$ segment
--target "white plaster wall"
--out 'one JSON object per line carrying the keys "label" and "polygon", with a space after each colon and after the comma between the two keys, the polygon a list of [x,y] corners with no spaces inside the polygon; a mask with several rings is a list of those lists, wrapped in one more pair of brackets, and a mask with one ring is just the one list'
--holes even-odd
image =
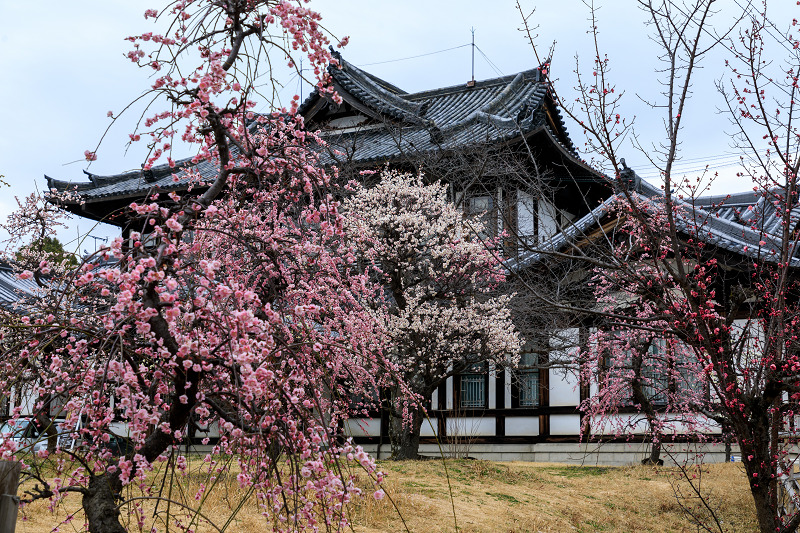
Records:
{"label": "white plaster wall", "polygon": [[446,380],[446,391],[445,408],[449,410],[454,409],[453,400],[453,396],[454,378],[449,376]]}
{"label": "white plaster wall", "polygon": [[622,433],[633,434],[643,434],[649,431],[649,425],[644,417],[638,414],[617,414],[602,419],[594,417],[591,421],[592,434],[611,435]]}
{"label": "white plaster wall", "polygon": [[512,374],[509,368],[504,374],[504,408],[510,408],[512,403]]}
{"label": "white plaster wall", "polygon": [[550,406],[577,406],[580,402],[579,380],[577,376],[569,372],[565,373],[556,369],[549,369],[550,381],[549,393],[550,401]]}
{"label": "white plaster wall", "polygon": [[438,421],[434,418],[430,418],[428,419],[424,419],[420,430],[420,435],[423,437],[427,437],[436,436],[438,433]]}
{"label": "white plaster wall", "polygon": [[[127,424],[120,422],[112,422],[109,426],[109,430],[115,434],[122,436],[128,436],[129,435]],[[201,437],[206,434],[201,432],[197,432]]]}
{"label": "white plaster wall", "polygon": [[519,239],[530,243],[535,235],[535,202],[533,196],[525,191],[517,190],[517,228]]}
{"label": "white plaster wall", "polygon": [[539,237],[540,243],[551,238],[557,234],[559,230],[557,221],[558,219],[558,212],[554,205],[548,201],[542,198],[538,199],[538,215],[539,219],[538,223]]}
{"label": "white plaster wall", "polygon": [[535,436],[539,435],[539,417],[505,417],[505,432],[506,436]]}
{"label": "white plaster wall", "polygon": [[[35,400],[35,396],[27,394],[22,394],[20,403],[19,407],[21,407],[21,412],[23,416],[28,415],[34,412]],[[12,403],[11,408],[18,407]]]}
{"label": "white plaster wall", "polygon": [[550,435],[576,435],[580,434],[580,415],[576,414],[568,414],[564,415],[550,415]]}
{"label": "white plaster wall", "polygon": [[763,321],[755,320],[738,319],[733,321],[731,335],[734,341],[740,339],[742,335],[746,335],[747,339],[745,342],[745,359],[749,358],[756,362],[759,358],[766,340],[764,330]]}
{"label": "white plaster wall", "polygon": [[465,437],[480,436],[495,436],[496,424],[494,417],[451,417],[446,420],[447,436],[461,436]]}
{"label": "white plaster wall", "polygon": [[355,126],[365,121],[367,117],[360,115],[351,116],[334,119],[329,122],[330,127],[335,128],[345,128]]}
{"label": "white plaster wall", "polygon": [[344,431],[346,435],[355,437],[370,436],[379,436],[381,421],[379,418],[355,418],[351,419],[348,419],[345,423]]}
{"label": "white plaster wall", "polygon": [[[579,378],[575,373],[569,372],[556,368],[550,368],[549,373],[549,406],[576,406],[580,403]],[[551,361],[566,361],[574,359],[579,351],[579,328],[570,328],[561,331],[551,339]]]}

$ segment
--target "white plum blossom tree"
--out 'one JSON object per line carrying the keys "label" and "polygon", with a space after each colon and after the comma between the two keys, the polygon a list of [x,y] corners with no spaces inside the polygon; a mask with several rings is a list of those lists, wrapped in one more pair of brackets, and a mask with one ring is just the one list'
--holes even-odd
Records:
{"label": "white plum blossom tree", "polygon": [[477,236],[487,234],[483,224],[478,218],[468,218],[447,199],[447,186],[438,183],[426,184],[422,175],[416,176],[386,170],[382,173],[380,182],[372,188],[359,187],[354,195],[344,202],[345,229],[363,259],[369,262],[375,276],[385,287],[383,305],[376,307],[376,316],[382,323],[388,337],[387,356],[395,367],[395,382],[390,390],[390,434],[393,458],[398,459],[418,458],[420,430],[425,414],[422,404],[448,377],[456,375],[475,365],[489,363],[507,365],[519,352],[520,342],[514,328],[508,306],[510,295],[498,295],[494,292],[506,277],[498,257],[499,249],[491,249]]}

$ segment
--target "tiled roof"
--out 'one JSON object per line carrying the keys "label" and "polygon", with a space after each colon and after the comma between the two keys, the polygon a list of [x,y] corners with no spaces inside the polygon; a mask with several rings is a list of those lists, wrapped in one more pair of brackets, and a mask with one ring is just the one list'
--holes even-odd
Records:
{"label": "tiled roof", "polygon": [[[454,149],[476,144],[500,142],[537,130],[548,130],[550,139],[578,161],[557,108],[551,105],[546,111],[545,103],[548,87],[541,79],[540,69],[533,69],[513,75],[477,82],[472,86],[462,85],[409,94],[339,58],[341,66],[329,68],[336,88],[347,98],[354,99],[382,120],[367,127],[323,131],[323,136],[333,150],[324,150],[321,156],[325,164],[335,163],[338,158],[330,152],[346,146],[348,150],[348,161],[365,164],[390,161],[399,157],[439,150]],[[60,191],[75,191],[81,202],[88,204],[110,200],[142,197],[153,191],[185,190],[191,181],[181,167],[194,166],[204,180],[213,180],[217,169],[207,160],[193,166],[189,158],[172,168],[165,164],[154,167],[148,172],[139,169],[108,176],[88,174],[89,181],[62,181],[47,177],[48,188]],[[300,113],[306,115],[323,97],[316,91],[300,106]]]}
{"label": "tiled roof", "polygon": [[[746,257],[758,257],[770,262],[778,262],[781,239],[781,218],[776,216],[776,208],[764,200],[762,195],[751,193],[742,193],[733,195],[695,198],[691,203],[676,198],[676,226],[681,233],[699,238],[704,242]],[[508,263],[507,268],[512,271],[517,271],[534,265],[544,260],[549,252],[564,251],[570,242],[575,242],[599,226],[599,221],[609,212],[616,201],[626,201],[622,193],[616,193],[600,204],[587,214],[556,235],[540,245],[537,250],[523,254]],[[638,191],[629,193],[635,198],[642,200],[663,198],[663,190],[638,179],[639,185]],[[790,261],[791,266],[800,268],[800,248],[795,246]],[[793,232],[796,228],[800,218],[800,205],[792,209]],[[743,221],[742,212],[747,218]]]}
{"label": "tiled roof", "polygon": [[[783,224],[778,208],[786,204],[779,191],[755,192],[752,191],[721,196],[711,196],[698,198],[693,204],[704,210],[714,213],[716,217],[747,226],[756,231],[780,238],[782,234]],[[800,205],[796,205],[791,209],[790,218],[793,230],[800,221]]]}
{"label": "tiled roof", "polygon": [[176,162],[175,168],[165,164],[152,167],[151,171],[133,170],[118,174],[107,176],[100,176],[86,172],[91,182],[72,182],[57,180],[45,175],[49,189],[64,192],[75,191],[82,201],[89,203],[105,200],[111,198],[136,198],[144,196],[153,191],[161,191],[184,190],[189,186],[191,180],[184,168],[192,167],[199,172],[203,180],[213,180],[218,168],[209,161],[202,161],[193,165],[190,158]]}
{"label": "tiled roof", "polygon": [[[542,141],[556,148],[572,164],[584,169],[591,180],[602,179],[600,174],[582,162],[572,146],[562,119],[538,68],[503,77],[410,94],[336,56],[341,64],[329,68],[335,88],[348,103],[371,118],[361,125],[332,129],[314,117],[329,105],[337,107],[316,90],[301,104],[299,112],[311,123],[323,127],[321,134],[329,146],[320,156],[326,165],[344,160],[365,165],[412,158],[424,153],[462,149],[470,146],[499,143],[530,134],[542,134]],[[682,232],[693,234],[720,248],[744,255],[761,254],[771,258],[770,250],[777,249],[781,233],[781,220],[768,196],[750,193],[725,196],[700,198],[684,204],[677,221]],[[70,183],[47,178],[49,187],[61,191],[74,189],[83,203],[90,204],[111,200],[140,198],[152,191],[186,190],[191,182],[183,166],[198,170],[202,182],[213,180],[218,169],[210,162],[204,161],[195,165],[187,158],[171,168],[162,164],[149,171],[135,170],[111,176],[88,174],[89,182]],[[542,245],[542,251],[520,256],[511,266],[521,268],[541,260],[545,250],[560,250],[596,225],[609,211],[616,197],[611,196],[563,231]],[[661,190],[639,180],[636,194],[649,198],[663,195]],[[800,206],[792,210],[793,222],[800,221]]]}
{"label": "tiled roof", "polygon": [[36,297],[38,286],[36,282],[32,279],[26,280],[19,279],[16,272],[8,263],[0,262],[0,307],[11,310],[19,303],[28,298],[32,298]]}
{"label": "tiled roof", "polygon": [[[448,150],[486,143],[494,143],[510,139],[546,126],[544,103],[548,90],[547,84],[543,82],[538,68],[499,78],[410,94],[384,86],[381,81],[341,59],[341,68],[330,68],[332,76],[338,86],[379,113],[383,119],[382,123],[339,130],[323,130],[322,137],[334,148],[342,147],[348,161],[359,163],[383,162],[439,150]],[[573,150],[562,119],[554,106],[552,112],[563,137],[562,141],[571,152]],[[321,96],[314,92],[300,107],[300,113],[309,113]]]}

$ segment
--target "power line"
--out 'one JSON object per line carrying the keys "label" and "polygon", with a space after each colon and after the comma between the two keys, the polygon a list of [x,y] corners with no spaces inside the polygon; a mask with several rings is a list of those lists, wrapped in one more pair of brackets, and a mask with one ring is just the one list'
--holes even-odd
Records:
{"label": "power line", "polygon": [[501,76],[505,75],[488,57],[480,48],[479,46],[475,45],[475,47],[480,53],[489,65],[495,72]]}
{"label": "power line", "polygon": [[427,53],[411,56],[389,60],[382,61],[363,64],[359,65],[361,67],[377,65],[385,64],[402,61],[423,57],[459,49],[467,46],[471,46],[471,43],[466,43],[464,44],[449,48]]}
{"label": "power line", "polygon": [[687,164],[693,162],[706,162],[711,160],[715,160],[724,159],[734,158],[738,160],[742,155],[742,154],[735,152],[725,152],[716,155],[704,156],[700,156],[692,158],[676,158],[674,163],[679,165],[683,164]]}
{"label": "power line", "polygon": [[[734,167],[742,167],[743,165],[737,161],[737,162],[723,163],[699,167],[683,168],[673,168],[671,172],[674,174],[693,174],[701,172],[716,170]],[[640,177],[647,179],[659,177],[662,175],[661,172],[656,170],[657,171],[644,172],[640,174]]]}

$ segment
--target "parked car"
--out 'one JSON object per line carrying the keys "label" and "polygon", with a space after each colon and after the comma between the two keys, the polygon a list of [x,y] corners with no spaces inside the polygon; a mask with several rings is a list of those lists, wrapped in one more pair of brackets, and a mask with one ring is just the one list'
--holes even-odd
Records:
{"label": "parked car", "polygon": [[[108,435],[109,439],[106,441],[101,438],[96,441],[99,451],[107,450],[114,456],[121,456],[125,455],[129,452],[133,452],[135,448],[133,442],[130,438],[109,432]],[[61,435],[59,444],[62,449],[71,451],[75,449],[87,450],[91,445],[92,439],[87,435],[82,435],[75,439],[72,434],[65,433]]]}
{"label": "parked car", "polygon": [[3,424],[0,428],[0,445],[8,439],[17,442],[17,449],[26,449],[32,452],[36,452],[47,449],[47,437],[33,420],[21,418],[15,421],[10,421]]}
{"label": "parked car", "polygon": [[133,441],[129,438],[110,433],[110,438],[108,442],[103,442],[102,447],[110,451],[115,456],[122,456],[134,451],[134,446]]}

